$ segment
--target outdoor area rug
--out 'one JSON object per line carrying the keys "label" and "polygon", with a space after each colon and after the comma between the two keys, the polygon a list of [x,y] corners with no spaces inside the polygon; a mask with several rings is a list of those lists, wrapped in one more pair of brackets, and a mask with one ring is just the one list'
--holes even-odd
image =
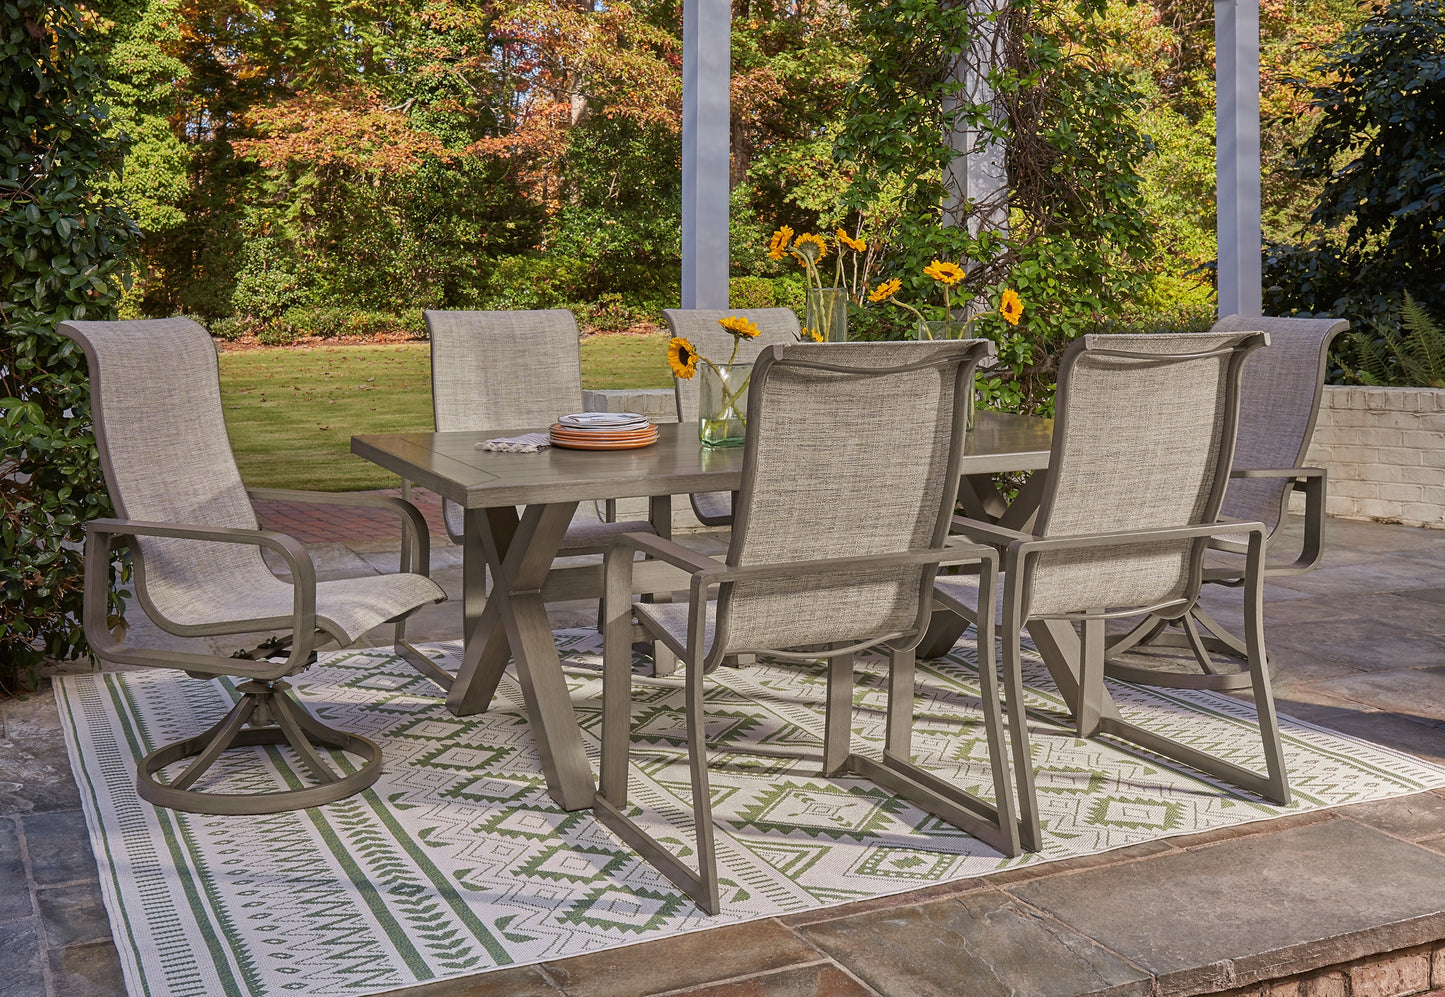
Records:
{"label": "outdoor area rug", "polygon": [[[567,956],[710,927],[894,893],[1004,869],[1302,811],[1409,794],[1445,785],[1445,769],[1305,723],[1281,718],[1294,804],[1278,808],[1116,742],[1081,741],[1037,718],[1032,726],[1045,852],[1011,859],[858,779],[820,779],[823,666],[760,665],[718,670],[708,698],[724,914],[706,917],[593,819],[590,812],[561,812],[548,797],[512,675],[487,715],[453,718],[437,688],[384,649],[328,654],[293,680],[299,697],[323,722],[376,739],[383,746],[386,770],[372,790],[321,808],[270,816],[216,817],[165,811],[137,799],[134,762],[157,745],[195,734],[228,709],[236,694],[230,681],[198,681],[165,669],[65,677],[55,682],[72,760],[86,810],[115,941],[131,994],[358,995]],[[947,660],[919,663],[915,753],[940,775],[992,795],[971,645],[965,640]],[[638,738],[631,801],[684,849],[690,838],[686,765],[680,742],[680,681],[637,678],[633,692]],[[1251,707],[1221,695],[1113,686],[1123,712],[1162,731],[1251,766],[1262,764]],[[595,769],[601,638],[586,630],[556,634]],[[856,739],[878,748],[882,734],[882,659],[863,660],[855,703]],[[264,765],[229,767],[230,788],[282,789],[290,778],[273,754]],[[1032,710],[1061,709],[1043,666],[1033,659],[1028,678]],[[460,647],[438,643],[426,651],[454,668]]]}

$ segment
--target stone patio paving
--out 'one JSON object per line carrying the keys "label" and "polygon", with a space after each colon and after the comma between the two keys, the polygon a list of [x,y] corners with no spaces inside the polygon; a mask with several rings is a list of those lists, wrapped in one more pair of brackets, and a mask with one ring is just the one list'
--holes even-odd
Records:
{"label": "stone patio paving", "polygon": [[[645,997],[800,997],[804,995],[1180,995],[1224,992],[1282,997],[1389,997],[1445,990],[1445,790],[1170,840],[843,907],[757,922],[397,992],[412,997]],[[1445,532],[1331,519],[1325,565],[1311,575],[1271,582],[1266,593],[1267,636],[1280,711],[1445,764]],[[33,696],[0,703],[0,995],[64,997],[125,993],[52,692],[47,685]],[[324,577],[396,567],[395,544],[382,524],[348,523],[345,545],[281,505],[260,509],[267,523],[311,541]],[[421,611],[408,631],[414,639],[456,639],[461,609],[453,602]],[[460,594],[460,558],[442,538],[433,549],[434,576],[452,595]],[[1238,620],[1237,592],[1210,591],[1205,607],[1226,624]],[[595,611],[584,603],[555,607],[554,626],[587,625]],[[719,551],[717,536],[697,536],[688,543]]]}

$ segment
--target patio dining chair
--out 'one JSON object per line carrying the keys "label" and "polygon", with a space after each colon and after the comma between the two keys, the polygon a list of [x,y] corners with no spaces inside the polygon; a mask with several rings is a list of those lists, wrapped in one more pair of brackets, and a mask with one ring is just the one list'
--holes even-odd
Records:
{"label": "patio dining chair", "polygon": [[[579,331],[573,314],[567,309],[496,311],[424,311],[431,344],[431,370],[435,430],[439,432],[550,426],[559,415],[583,411]],[[591,502],[580,503],[558,551],[559,558],[603,554],[612,537],[627,532],[648,531],[671,536],[671,496],[656,496],[649,500],[649,519],[617,521],[614,502],[600,509]],[[464,510],[445,498],[441,505],[446,531],[454,544],[463,543]],[[666,654],[656,665],[664,673],[673,666]],[[451,676],[443,673],[433,676],[446,688]]]}
{"label": "patio dining chair", "polygon": [[[1063,630],[1047,630],[1069,667],[1050,666],[1071,709],[1078,737],[1112,734],[1284,805],[1289,793],[1267,666],[1262,623],[1262,560],[1266,530],[1262,523],[1222,521],[1219,516],[1235,444],[1241,370],[1251,352],[1268,341],[1263,333],[1243,331],[1189,335],[1090,335],[1072,345],[1060,362],[1053,443],[1040,506],[1031,533],[959,516],[953,525],[965,538],[994,544],[1002,551],[1002,618],[1003,667],[1015,752],[1024,847],[1039,848],[1041,832],[1027,743],[1028,731],[1016,712],[1021,667],[1020,633],[1026,624],[1051,621]],[[1247,663],[1266,769],[1263,774],[1148,729],[1122,716],[1104,684],[1105,623],[1148,614],[1175,620],[1195,607],[1201,585],[1205,552],[1213,537],[1245,536],[1245,602]],[[973,621],[983,602],[967,578],[939,577],[934,596],[940,605]]]}
{"label": "patio dining chair", "polygon": [[[566,309],[524,311],[425,311],[424,315],[431,344],[431,371],[435,430],[441,432],[551,425],[559,415],[583,411],[579,333],[574,316]],[[612,510],[600,511],[591,503],[580,504],[558,556],[601,554],[614,535],[642,530],[670,534],[670,500],[665,496],[653,500],[648,521],[614,521]],[[450,539],[460,545],[463,537],[463,509],[443,498],[443,516]]]}
{"label": "patio dining chair", "polygon": [[[1271,345],[1252,354],[1242,373],[1238,437],[1230,479],[1220,511],[1224,518],[1263,522],[1266,531],[1263,573],[1266,578],[1300,574],[1313,570],[1323,557],[1326,481],[1325,469],[1303,466],[1313,436],[1323,390],[1329,349],[1334,338],[1349,327],[1347,321],[1331,318],[1249,317],[1231,314],[1214,323],[1213,332],[1261,330],[1269,336]],[[1236,664],[1248,656],[1247,644],[1197,604],[1187,613],[1171,621],[1153,615],[1126,634],[1109,638],[1106,675],[1159,686],[1234,691],[1250,687],[1250,673]],[[1202,574],[1205,582],[1237,587],[1244,584],[1246,544],[1223,534],[1209,543],[1213,556]],[[1294,560],[1270,559],[1271,552],[1283,546],[1281,527],[1292,491],[1304,495],[1304,539]],[[1185,649],[1191,652],[1198,669],[1163,668],[1119,657],[1140,644]]]}
{"label": "patio dining chair", "polygon": [[[350,646],[378,624],[396,622],[394,649],[417,668],[427,659],[405,641],[404,618],[422,605],[443,601],[446,595],[428,576],[427,528],[416,508],[395,498],[245,487],[231,451],[222,411],[216,348],[204,328],[186,318],[159,320],[61,323],[57,331],[78,343],[88,360],[95,438],[115,516],[87,523],[84,569],[83,629],[92,650],[101,661],[182,669],[195,678],[241,678],[235,707],[205,733],[150,751],[138,764],[137,789],[142,799],[173,809],[212,814],[270,814],[333,802],[369,787],[381,772],[381,750],[370,739],[324,726],[288,693],[288,678],[314,662],[318,648]],[[259,527],[251,499],[378,507],[398,514],[408,550],[397,573],[317,582],[312,559],[297,539]],[[240,637],[283,632],[231,655],[139,646],[113,634],[107,616],[113,558],[122,547],[129,547],[137,606],[162,631],[182,638]],[[289,746],[292,758],[284,763],[301,787],[282,791],[228,792],[225,784],[199,780],[232,746]],[[291,579],[279,578],[262,558],[266,550],[285,564]],[[180,773],[162,782],[161,770],[194,755],[194,760]],[[334,757],[343,751],[365,759],[359,768]]]}
{"label": "patio dining chair", "polygon": [[[822,766],[824,777],[848,773],[867,779],[1012,855],[1018,853],[1018,831],[1004,753],[1004,734],[988,613],[978,627],[981,697],[992,766],[993,802],[978,798],[911,761],[914,693],[914,651],[929,617],[932,580],[941,563],[969,563],[980,572],[982,598],[992,601],[997,559],[984,545],[946,543],[950,516],[958,485],[964,412],[962,392],[975,365],[992,344],[975,340],[946,343],[865,343],[775,346],[763,351],[752,376],[742,477],[729,551],[721,562],[657,537],[630,534],[616,539],[607,554],[601,770],[594,811],[601,820],[708,913],[718,912],[720,900],[704,730],[705,676],[729,655],[764,652],[789,661],[828,659]],[[631,637],[633,618],[683,657],[686,725],[698,870],[694,871],[627,814],[631,743]],[[890,657],[886,736],[880,759],[852,752],[853,657],[869,647],[886,649]],[[628,601],[635,550],[690,571],[689,602],[658,605]]]}
{"label": "patio dining chair", "polygon": [[[731,354],[735,338],[718,324],[718,320],[730,316],[749,318],[759,330],[758,337],[739,343],[736,363],[753,362],[765,348],[774,345],[788,345],[797,342],[801,327],[795,313],[787,308],[725,310],[707,309],[664,309],[663,314],[671,335],[687,338],[703,356],[720,360]],[[732,525],[733,494],[726,492],[706,492],[689,495],[695,516],[702,525],[719,527]],[[699,419],[699,377],[688,379],[673,378],[679,422],[690,423]]]}

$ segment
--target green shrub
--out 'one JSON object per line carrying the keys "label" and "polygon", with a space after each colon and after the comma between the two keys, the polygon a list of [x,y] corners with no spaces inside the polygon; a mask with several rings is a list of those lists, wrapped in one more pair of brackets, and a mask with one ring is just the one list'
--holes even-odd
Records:
{"label": "green shrub", "polygon": [[[0,352],[0,516],[0,693],[13,692],[34,680],[37,666],[48,656],[66,661],[89,653],[79,621],[83,588],[82,549],[85,521],[111,512],[92,432],[86,364],[79,348],[53,331],[60,320],[109,318],[123,289],[122,259],[138,232],[121,208],[100,193],[117,149],[101,135],[105,110],[97,102],[103,81],[87,53],[72,0],[7,0],[5,17],[0,22],[0,323],[5,329]],[[120,613],[120,593],[111,593],[111,609]]]}
{"label": "green shrub", "polygon": [[488,286],[488,309],[540,309],[564,307],[583,297],[582,291],[589,278],[588,267],[583,260],[557,253],[545,256],[537,255],[503,257],[496,259]]}
{"label": "green shrub", "polygon": [[740,309],[749,309],[772,308],[778,306],[778,296],[773,281],[769,278],[753,276],[730,277],[729,286],[730,307]]}
{"label": "green shrub", "polygon": [[247,241],[240,255],[240,264],[231,301],[235,314],[265,320],[277,318],[289,311],[308,303],[309,296],[302,273],[302,263],[289,253],[286,243],[274,238],[254,238]]}
{"label": "green shrub", "polygon": [[247,334],[250,330],[249,324],[235,316],[231,316],[213,321],[209,324],[208,329],[212,337],[226,341],[232,341],[238,339]]}

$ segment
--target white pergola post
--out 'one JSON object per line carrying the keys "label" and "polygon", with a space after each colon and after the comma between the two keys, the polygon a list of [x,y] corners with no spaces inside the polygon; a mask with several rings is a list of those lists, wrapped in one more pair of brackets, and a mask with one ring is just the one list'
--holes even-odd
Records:
{"label": "white pergola post", "polygon": [[728,309],[729,305],[730,73],[730,0],[683,0],[682,213],[682,240],[681,307]]}
{"label": "white pergola post", "polygon": [[1215,0],[1217,173],[1218,315],[1238,314],[1252,316],[1262,315],[1262,245],[1260,172],[1259,99],[1259,0]]}
{"label": "white pergola post", "polygon": [[[948,136],[953,156],[945,171],[946,201],[943,208],[944,225],[957,225],[966,218],[969,233],[976,236],[983,230],[1006,232],[1008,227],[1006,148],[1002,141],[990,139],[977,148],[978,130],[956,120]],[[959,87],[956,96],[945,98],[943,110],[946,119],[953,119],[961,104],[994,105],[996,95],[986,76],[995,63],[999,24],[988,15],[998,16],[1007,7],[1007,0],[971,0],[968,6],[975,34],[969,50],[958,55],[952,69],[952,81]],[[984,205],[987,210],[967,214],[970,203],[976,208]]]}

